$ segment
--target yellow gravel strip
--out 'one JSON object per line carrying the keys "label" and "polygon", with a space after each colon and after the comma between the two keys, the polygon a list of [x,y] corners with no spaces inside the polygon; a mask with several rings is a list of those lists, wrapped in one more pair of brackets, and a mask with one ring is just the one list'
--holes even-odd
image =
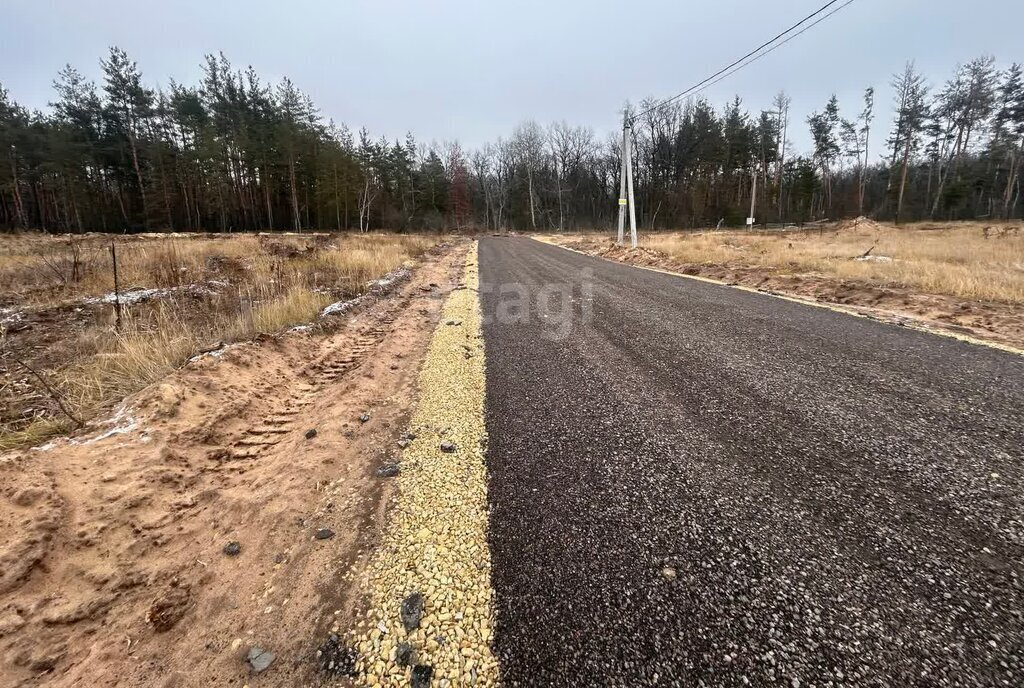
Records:
{"label": "yellow gravel strip", "polygon": [[[490,649],[492,630],[492,593],[490,581],[490,557],[486,537],[487,520],[484,405],[484,355],[478,299],[478,257],[475,243],[467,258],[463,279],[464,288],[450,293],[419,376],[419,403],[410,427],[415,436],[403,452],[396,499],[382,544],[370,566],[369,595],[371,604],[358,640],[360,684],[376,686],[497,686],[498,664]],[[416,616],[417,593],[422,594],[422,617],[414,630],[405,629]]]}

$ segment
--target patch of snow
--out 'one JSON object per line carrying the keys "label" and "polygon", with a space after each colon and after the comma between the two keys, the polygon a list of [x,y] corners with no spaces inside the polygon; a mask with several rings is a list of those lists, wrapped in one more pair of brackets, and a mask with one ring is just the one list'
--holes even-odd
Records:
{"label": "patch of snow", "polygon": [[18,309],[14,307],[5,307],[0,309],[0,327],[4,327],[18,322],[24,318],[23,313]]}
{"label": "patch of snow", "polygon": [[396,269],[388,273],[382,277],[371,281],[366,285],[370,291],[376,293],[385,293],[390,290],[393,286],[410,278],[411,274],[410,270],[404,266]]}
{"label": "patch of snow", "polygon": [[83,299],[82,303],[91,304],[95,304],[99,303],[112,304],[119,300],[122,305],[129,305],[141,302],[159,296],[165,296],[173,291],[173,289],[140,289],[130,289],[116,294],[112,292],[100,297],[94,297]]}
{"label": "patch of snow", "polygon": [[198,353],[187,360],[186,364],[195,362],[207,358],[219,358],[225,354],[232,345],[226,345],[214,350]]}
{"label": "patch of snow", "polygon": [[120,299],[121,303],[129,305],[143,301],[147,301],[158,296],[166,296],[174,290],[168,289],[131,289],[118,295],[113,292],[104,296],[99,297],[99,303],[113,303]]}
{"label": "patch of snow", "polygon": [[368,292],[346,301],[341,301],[330,304],[321,311],[320,317],[325,317],[331,315],[340,315],[346,313],[361,304],[372,295],[380,295],[387,294],[396,285],[409,279],[411,275],[410,269],[403,266],[388,273],[382,277],[372,280],[367,283]]}
{"label": "patch of snow", "polygon": [[229,283],[218,280],[211,280],[205,283],[185,285],[167,288],[136,288],[123,291],[118,295],[112,292],[100,297],[92,297],[81,300],[83,304],[114,304],[119,299],[122,305],[132,305],[155,298],[162,298],[177,292],[188,292],[200,294],[211,294],[216,293],[216,288],[230,287]]}
{"label": "patch of snow", "polygon": [[[113,416],[102,424],[113,426],[93,437],[81,438],[57,438],[32,449],[35,451],[49,451],[63,444],[78,445],[92,444],[112,436],[131,432],[139,427],[138,421],[122,404]],[[148,436],[143,435],[142,441],[149,441]]]}
{"label": "patch of snow", "polygon": [[341,301],[333,303],[325,307],[320,313],[320,317],[324,317],[332,315],[341,315],[346,313],[354,308],[366,300],[368,296],[364,294],[352,299],[345,301]]}
{"label": "patch of snow", "polygon": [[108,422],[114,426],[102,433],[94,437],[82,440],[80,444],[90,444],[118,434],[124,434],[135,430],[138,426],[138,422],[128,411],[124,406],[121,406],[112,418]]}

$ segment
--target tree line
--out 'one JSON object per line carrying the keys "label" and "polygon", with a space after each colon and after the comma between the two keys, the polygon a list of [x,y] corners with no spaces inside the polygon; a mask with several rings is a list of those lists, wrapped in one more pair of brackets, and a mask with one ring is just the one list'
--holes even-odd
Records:
{"label": "tree line", "polygon": [[[599,138],[592,129],[559,122],[546,127],[527,120],[506,137],[467,152],[456,142],[423,146],[410,134],[402,141],[390,141],[325,120],[312,101],[289,80],[267,84],[251,69],[235,69],[223,55],[206,55],[201,82],[193,87],[171,82],[167,90],[147,87],[136,63],[116,47],[101,62],[103,77],[98,86],[69,65],[56,76],[49,112],[27,111],[0,88],[0,228],[8,230],[95,231],[422,230],[466,229],[570,230],[611,226],[617,215],[621,134]],[[886,128],[875,127],[875,88],[869,87],[847,115],[834,95],[804,119],[790,112],[790,98],[779,92],[770,107],[752,115],[737,97],[719,110],[702,98],[663,105],[652,99],[624,109],[635,121],[632,129],[638,223],[649,229],[743,224],[753,195],[758,222],[799,222],[863,215],[891,221],[1021,217],[1021,173],[1024,166],[1024,78],[1018,62],[1002,68],[987,55],[957,66],[948,80],[933,89],[911,63],[892,77],[895,120]],[[814,149],[798,154],[790,137],[805,125]]]}

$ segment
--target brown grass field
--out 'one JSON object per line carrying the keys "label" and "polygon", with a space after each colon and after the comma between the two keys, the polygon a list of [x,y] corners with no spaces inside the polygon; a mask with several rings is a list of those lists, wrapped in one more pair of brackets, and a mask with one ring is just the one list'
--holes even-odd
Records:
{"label": "brown grass field", "polygon": [[[29,234],[0,236],[0,394],[0,450],[35,443],[76,426],[123,397],[166,375],[205,348],[312,322],[324,305],[358,295],[370,281],[398,268],[439,242],[438,237],[385,234],[355,235],[217,235],[53,236]],[[116,244],[122,320],[117,324],[110,242]]]}
{"label": "brown grass field", "polygon": [[[821,232],[815,230],[792,233],[710,232],[691,234],[651,235],[643,239],[644,246],[686,263],[727,265],[737,263],[760,267],[779,273],[816,273],[841,279],[862,281],[873,285],[908,287],[919,291],[971,299],[1024,303],[1024,233],[1017,226],[1002,226],[985,231],[986,225],[968,224],[951,226],[919,224],[899,228],[867,221]],[[869,260],[856,260],[870,249]]]}

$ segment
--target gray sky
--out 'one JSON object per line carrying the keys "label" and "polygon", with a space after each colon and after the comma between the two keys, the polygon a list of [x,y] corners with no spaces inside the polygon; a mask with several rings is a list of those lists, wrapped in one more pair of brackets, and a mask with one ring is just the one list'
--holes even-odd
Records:
{"label": "gray sky", "polygon": [[[678,0],[534,0],[334,1],[229,0],[5,0],[0,29],[0,81],[22,105],[43,109],[52,97],[51,81],[66,62],[99,81],[99,60],[111,45],[121,46],[138,62],[147,83],[165,85],[170,77],[189,85],[198,81],[203,53],[223,51],[237,68],[252,64],[263,78],[276,81],[285,74],[312,97],[326,117],[394,139],[411,129],[419,141],[458,139],[469,148],[508,134],[518,122],[531,117],[542,123],[560,120],[592,126],[600,135],[617,128],[617,113],[626,99],[673,95],[712,73],[820,6],[824,0],[721,0],[697,3]],[[712,88],[705,94],[718,108],[737,93],[755,116],[781,88],[791,94],[798,149],[810,145],[803,120],[835,91],[845,117],[856,115],[864,87],[876,86],[877,126],[888,128],[891,109],[890,75],[911,58],[935,85],[946,79],[955,64],[983,53],[994,54],[1000,66],[1023,60],[1024,1],[999,0],[856,0],[852,5],[775,52]]]}

